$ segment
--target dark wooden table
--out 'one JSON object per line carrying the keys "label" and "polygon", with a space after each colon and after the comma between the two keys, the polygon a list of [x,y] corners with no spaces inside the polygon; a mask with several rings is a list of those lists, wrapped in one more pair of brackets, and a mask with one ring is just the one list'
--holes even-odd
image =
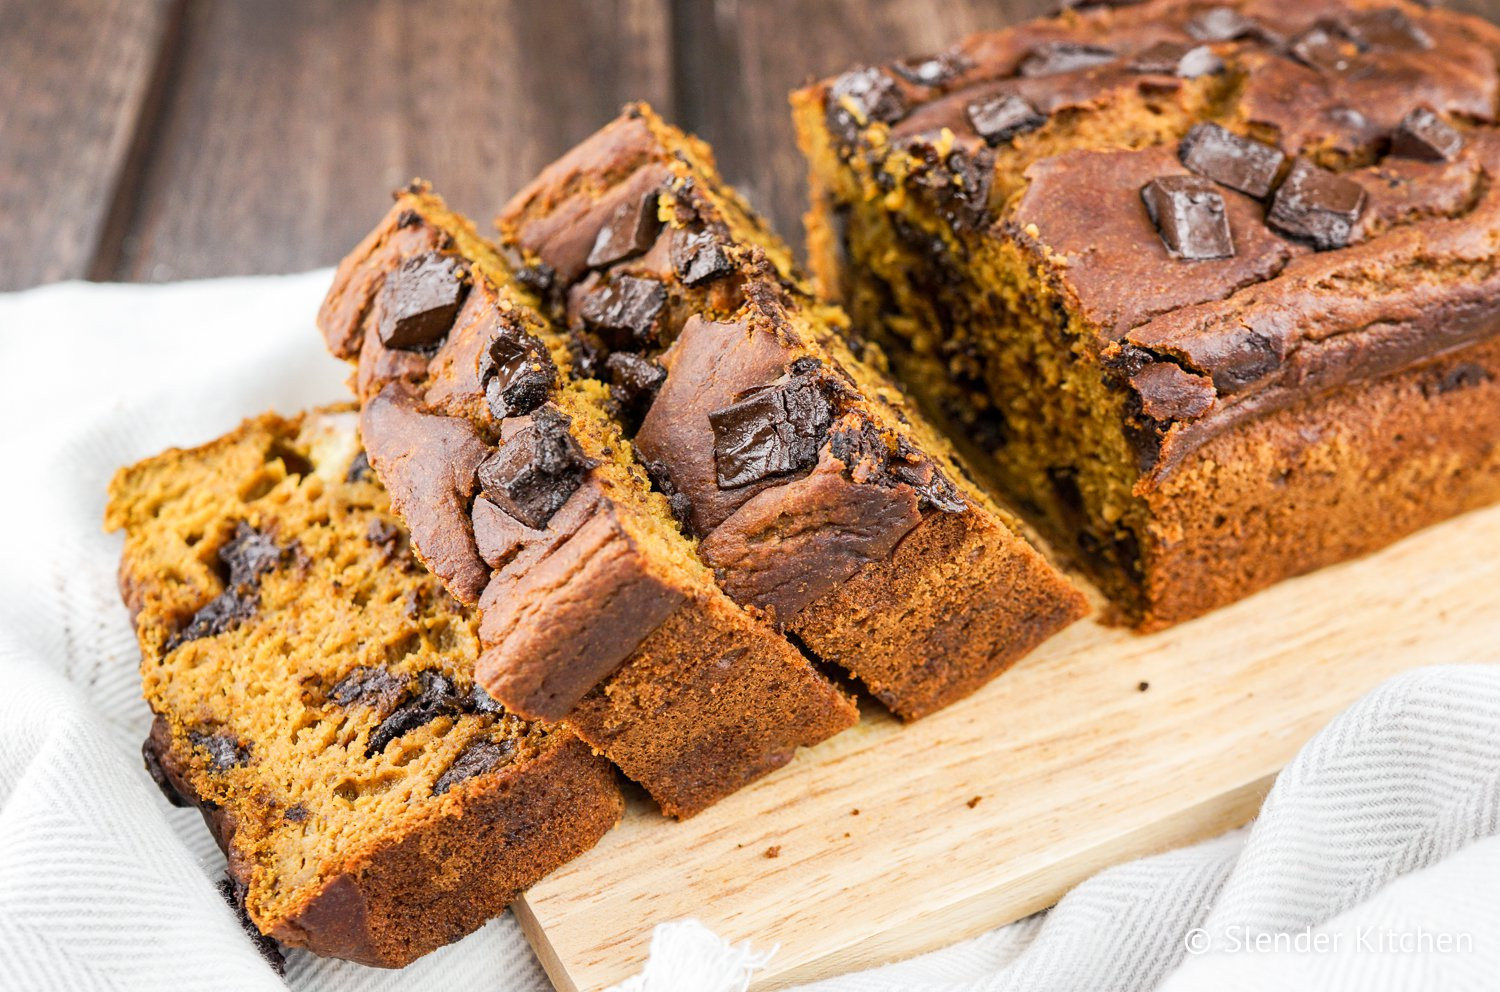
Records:
{"label": "dark wooden table", "polygon": [[[333,263],[376,221],[392,189],[414,175],[426,176],[459,207],[484,220],[539,167],[604,122],[627,100],[644,99],[715,144],[724,170],[797,244],[805,193],[786,106],[786,93],[805,79],[864,61],[936,49],[972,30],[1009,23],[1055,5],[1053,0],[166,0],[0,0],[0,290],[71,278],[142,281],[297,270]],[[1460,5],[1495,17],[1500,0],[1465,0]]]}

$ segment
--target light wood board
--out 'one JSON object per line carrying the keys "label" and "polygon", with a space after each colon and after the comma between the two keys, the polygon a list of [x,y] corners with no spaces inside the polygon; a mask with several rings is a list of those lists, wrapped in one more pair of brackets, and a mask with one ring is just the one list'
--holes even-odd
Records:
{"label": "light wood board", "polygon": [[1500,506],[1434,527],[1368,558],[1295,579],[1197,621],[1145,638],[1085,620],[1058,636],[973,697],[907,727],[869,707],[858,727],[797,756],[790,765],[682,825],[665,820],[644,800],[633,800],[622,824],[593,850],[537,885],[515,909],[549,974],[563,992],[601,989],[641,968],[654,925],[691,915],[731,940],[781,948],[754,989],[772,989],[935,949],[1045,908],[1073,885],[1106,866],[1216,834],[1250,820],[1276,773],[1306,740],[1346,705],[1394,673],[1426,665],[1500,660]]}

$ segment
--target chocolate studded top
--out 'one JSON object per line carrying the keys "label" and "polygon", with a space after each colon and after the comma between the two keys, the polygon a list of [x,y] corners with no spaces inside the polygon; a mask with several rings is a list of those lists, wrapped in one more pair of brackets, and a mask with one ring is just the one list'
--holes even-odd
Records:
{"label": "chocolate studded top", "polygon": [[[1148,0],[1081,7],[1004,31],[975,35],[938,57],[863,68],[805,90],[798,99],[820,101],[833,149],[879,191],[904,183],[918,209],[962,241],[1009,241],[1038,260],[1037,269],[1095,332],[1094,352],[1120,386],[1137,393],[1160,443],[1149,461],[1164,472],[1184,452],[1244,417],[1293,403],[1311,392],[1379,375],[1500,329],[1500,272],[1493,243],[1500,240],[1500,135],[1493,126],[1500,94],[1500,30],[1475,18],[1399,0],[1250,0],[1222,5],[1196,0]],[[1430,258],[1450,258],[1471,276],[1446,282],[1414,277]],[[1173,373],[1141,373],[1145,365],[1171,365]],[[955,209],[956,190],[970,192],[964,210]]]}

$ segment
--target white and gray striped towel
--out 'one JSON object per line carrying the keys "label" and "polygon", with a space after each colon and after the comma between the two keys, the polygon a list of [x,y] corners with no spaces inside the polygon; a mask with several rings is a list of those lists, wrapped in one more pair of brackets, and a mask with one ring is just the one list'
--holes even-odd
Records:
{"label": "white and gray striped towel", "polygon": [[[100,533],[104,486],[115,467],[169,446],[205,441],[270,405],[287,412],[343,396],[344,368],[322,354],[311,320],[329,276],[322,274],[148,287],[62,285],[0,297],[0,439],[0,687],[0,990],[270,990],[284,987],[248,943],[212,885],[223,863],[194,812],[168,808],[141,772],[138,747],[149,720],[138,695],[135,646],[113,583],[119,538]],[[917,960],[808,987],[817,992],[958,992],[1002,990],[1428,990],[1500,990],[1500,665],[1459,668],[1434,666],[1386,683],[1327,727],[1282,775],[1254,827],[1196,847],[1117,867],[1083,884],[1049,912]],[[510,916],[398,973],[290,954],[286,985],[303,990],[542,992],[548,985]],[[731,947],[690,922],[659,930],[652,962],[629,990],[700,992],[741,989],[771,946]]]}

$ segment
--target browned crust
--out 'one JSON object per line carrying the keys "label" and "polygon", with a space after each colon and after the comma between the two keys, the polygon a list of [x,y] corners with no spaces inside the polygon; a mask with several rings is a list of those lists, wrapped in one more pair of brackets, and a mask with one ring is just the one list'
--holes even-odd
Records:
{"label": "browned crust", "polygon": [[1435,522],[1500,500],[1500,340],[1464,348],[1375,382],[1349,386],[1253,421],[1208,443],[1146,497],[1151,510],[1150,538],[1143,547],[1145,601],[1140,627],[1153,630],[1194,617],[1286,578],[1374,551]]}

